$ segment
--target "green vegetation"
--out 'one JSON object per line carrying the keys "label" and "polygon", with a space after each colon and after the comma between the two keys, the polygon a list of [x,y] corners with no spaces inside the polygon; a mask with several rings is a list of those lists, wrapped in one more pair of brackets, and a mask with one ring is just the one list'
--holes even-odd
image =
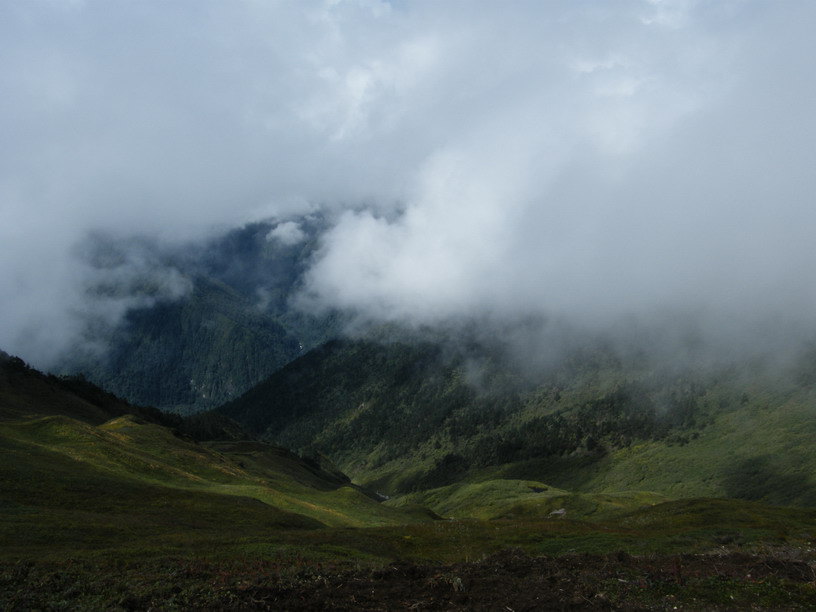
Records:
{"label": "green vegetation", "polygon": [[[69,518],[64,512],[74,513],[82,506],[84,515],[95,513],[108,524],[111,516],[120,513],[126,516],[141,499],[177,499],[181,506],[195,507],[195,500],[202,496],[226,498],[206,505],[228,505],[233,498],[241,498],[244,505],[254,503],[265,507],[266,515],[281,516],[273,521],[267,516],[267,523],[289,524],[283,518],[291,517],[290,524],[331,525],[397,524],[415,520],[410,515],[386,508],[361,491],[331,475],[307,464],[287,451],[256,443],[233,442],[230,446],[201,444],[179,438],[166,428],[124,416],[97,427],[66,417],[55,416],[29,421],[0,424],[4,465],[3,469],[4,499],[14,508],[19,520],[29,521],[36,513],[38,525],[48,524],[41,513],[52,510],[58,515],[50,525],[63,524]],[[6,523],[9,538],[18,531],[19,525]],[[219,524],[213,513],[213,528]],[[174,514],[172,504],[165,510]]]}
{"label": "green vegetation", "polygon": [[[265,439],[304,452],[321,451],[356,481],[392,496],[417,493],[450,485],[501,480],[532,480],[582,495],[615,494],[621,491],[649,491],[663,497],[732,497],[781,504],[816,504],[816,450],[811,442],[816,435],[813,382],[778,369],[770,373],[749,363],[743,369],[659,370],[636,358],[625,361],[601,350],[575,356],[530,382],[514,376],[512,365],[483,347],[457,354],[430,343],[358,341],[330,342],[290,364],[240,398],[218,409]],[[807,370],[803,361],[796,368]]]}
{"label": "green vegetation", "polygon": [[[800,444],[809,434],[802,388],[789,391],[784,411],[766,409],[768,395],[737,402],[755,421],[738,418],[727,402],[685,443],[672,441],[684,431],[676,426],[599,454],[585,444],[565,455],[495,465],[446,463],[452,447],[439,444],[440,463],[414,464],[444,480],[447,465],[463,477],[458,482],[408,493],[381,503],[376,495],[354,484],[312,445],[307,457],[250,438],[231,421],[215,413],[185,419],[129,405],[81,379],[60,379],[38,373],[18,360],[0,354],[0,604],[4,609],[213,608],[299,608],[430,605],[445,608],[479,605],[575,606],[698,607],[753,605],[809,609],[816,604],[812,583],[813,542],[816,537],[816,510],[776,506],[736,499],[670,499],[647,490],[582,491],[549,484],[545,479],[504,476],[513,472],[552,473],[587,487],[589,473],[610,487],[632,458],[686,457],[690,470],[701,470],[693,455],[672,455],[670,451],[695,449],[703,461],[717,450],[716,435],[730,441],[751,441],[753,428],[798,423],[791,439]],[[413,348],[423,359],[411,368],[376,352],[370,368],[383,366],[397,388],[406,388],[436,360],[431,346]],[[508,411],[516,420],[497,424],[501,432],[538,418],[529,399],[551,392],[540,389],[517,395],[520,408]],[[579,392],[563,387],[561,398],[577,409],[575,413],[548,412],[574,425],[584,423]],[[775,491],[762,482],[760,470],[743,483],[745,493]],[[353,423],[369,409],[358,406],[350,415],[339,411],[332,426]],[[699,395],[705,407],[727,393],[721,384]],[[766,454],[786,436],[770,434],[759,451]],[[428,394],[440,380],[431,376],[418,386]],[[461,458],[468,458],[469,438],[461,435]],[[610,400],[606,406],[612,415],[627,410]],[[415,433],[406,433],[406,450],[416,443]],[[597,437],[602,448],[618,433]],[[732,456],[738,463],[750,454],[748,448]],[[352,371],[342,369],[352,394]],[[375,379],[359,369],[357,382]],[[661,471],[649,463],[652,477],[656,483]],[[312,385],[303,369],[303,390]],[[599,417],[597,427],[612,421]],[[408,452],[405,465],[417,458]]]}
{"label": "green vegetation", "polygon": [[[0,551],[0,603],[5,607],[65,607],[89,609],[116,607],[244,607],[297,608],[317,591],[325,601],[310,607],[346,600],[340,593],[357,585],[376,595],[369,605],[375,609],[390,601],[417,601],[431,593],[448,597],[464,591],[479,600],[478,587],[486,580],[509,603],[521,593],[554,593],[553,577],[568,575],[580,585],[559,586],[568,605],[577,591],[586,600],[661,609],[674,600],[696,608],[718,605],[757,605],[764,609],[795,606],[806,610],[814,604],[811,546],[816,530],[815,512],[730,500],[695,500],[665,503],[594,523],[567,519],[434,521],[391,527],[323,528],[240,497],[225,505],[223,496],[186,493],[178,497],[166,490],[156,499],[143,489],[126,514],[109,507],[102,513],[55,514],[54,508],[17,522],[13,534],[3,533],[4,542],[13,543]],[[382,580],[395,581],[402,594],[390,595]],[[360,603],[359,591],[348,597],[347,608]],[[548,579],[537,586],[534,575]],[[289,593],[296,599],[284,606]],[[4,508],[4,523],[11,514]]]}
{"label": "green vegetation", "polygon": [[97,425],[116,417],[131,414],[151,422],[178,427],[183,422],[177,417],[165,414],[154,408],[134,406],[99,388],[80,377],[58,377],[43,374],[31,368],[20,359],[0,352],[0,421],[19,420],[58,415],[71,417],[84,422]]}
{"label": "green vegetation", "polygon": [[668,500],[664,496],[647,492],[627,492],[607,494],[577,494],[534,481],[512,480],[488,480],[474,483],[460,483],[426,491],[404,495],[386,502],[389,506],[400,507],[414,504],[428,507],[438,514],[445,517],[486,519],[518,519],[529,520],[568,517],[572,519],[597,521],[608,517],[617,516],[624,512],[656,504]]}

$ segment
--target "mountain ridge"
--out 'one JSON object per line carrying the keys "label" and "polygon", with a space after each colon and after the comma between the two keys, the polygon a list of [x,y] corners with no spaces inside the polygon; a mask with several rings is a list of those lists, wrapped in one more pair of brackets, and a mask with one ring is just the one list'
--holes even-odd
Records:
{"label": "mountain ridge", "polygon": [[[216,409],[265,439],[301,450],[315,449],[326,454],[357,481],[393,496],[464,482],[479,482],[494,478],[529,479],[585,494],[645,489],[671,497],[719,496],[808,505],[816,503],[816,483],[807,475],[816,471],[816,458],[807,441],[816,435],[813,385],[805,381],[778,383],[772,375],[744,377],[732,366],[714,370],[662,370],[614,358],[577,361],[545,374],[537,384],[500,386],[482,392],[472,381],[473,354],[452,355],[450,351],[434,345],[345,340],[328,343],[292,362],[241,397]],[[506,380],[513,375],[501,358],[487,354],[482,360],[481,380]]]}
{"label": "mountain ridge", "polygon": [[[21,359],[0,354],[0,452],[4,457],[0,474],[4,503],[17,513],[29,513],[32,521],[42,520],[43,525],[74,524],[81,511],[105,524],[109,538],[124,537],[127,527],[111,523],[110,513],[129,515],[146,528],[145,537],[154,527],[159,534],[173,528],[173,513],[196,522],[195,499],[214,512],[220,507],[225,516],[235,516],[236,508],[228,509],[232,499],[242,507],[261,509],[247,518],[259,528],[318,528],[330,525],[394,524],[430,520],[432,515],[383,507],[375,495],[353,484],[322,456],[303,458],[283,448],[217,431],[221,440],[207,441],[206,436],[192,437],[189,432],[201,432],[202,426],[185,426],[185,419],[150,408],[133,406],[83,380],[61,379],[30,368]],[[214,513],[205,520],[208,538],[218,533]],[[169,514],[166,521],[154,515],[165,496]],[[144,509],[132,502],[142,496],[153,501]],[[2,529],[7,536],[13,525],[3,521]]]}
{"label": "mountain ridge", "polygon": [[[311,315],[292,308],[289,302],[301,288],[302,277],[326,222],[321,216],[298,217],[301,240],[291,245],[274,238],[275,221],[251,223],[210,239],[165,252],[159,245],[117,241],[102,235],[89,237],[84,256],[96,282],[87,287],[88,301],[103,309],[108,302],[130,304],[120,320],[105,326],[92,316],[87,325],[83,340],[61,356],[54,368],[68,374],[80,374],[133,403],[154,405],[166,411],[188,414],[208,409],[234,398],[310,348],[334,334],[338,326],[338,314]],[[170,284],[162,294],[157,287]]]}

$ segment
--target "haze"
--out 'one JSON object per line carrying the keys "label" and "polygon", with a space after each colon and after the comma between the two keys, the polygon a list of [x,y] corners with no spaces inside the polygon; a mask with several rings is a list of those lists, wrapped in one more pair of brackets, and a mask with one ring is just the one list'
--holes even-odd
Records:
{"label": "haze", "polygon": [[[340,307],[371,320],[431,324],[463,316],[552,317],[603,330],[631,317],[663,321],[693,317],[707,332],[742,339],[761,322],[772,336],[799,337],[813,326],[816,310],[815,181],[816,3],[803,1],[461,2],[350,1],[290,2],[0,0],[0,347],[41,365],[74,341],[93,307],[85,292],[95,273],[81,256],[83,242],[96,232],[124,241],[138,235],[170,247],[260,218],[291,220],[269,239],[301,240],[296,215],[324,208],[337,217],[311,267],[300,307]],[[185,284],[145,253],[133,258],[136,272],[165,279],[170,300]],[[100,316],[116,319],[132,304],[126,301]]]}

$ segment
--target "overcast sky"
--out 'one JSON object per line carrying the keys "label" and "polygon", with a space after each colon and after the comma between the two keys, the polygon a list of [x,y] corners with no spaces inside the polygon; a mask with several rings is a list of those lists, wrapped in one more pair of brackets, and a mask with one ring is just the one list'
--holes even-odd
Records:
{"label": "overcast sky", "polygon": [[[342,211],[309,275],[308,303],[352,308],[378,320],[431,322],[465,314],[554,314],[601,326],[627,316],[669,311],[703,313],[717,321],[772,319],[808,326],[816,319],[816,118],[816,2],[790,1],[417,1],[0,0],[0,348],[40,363],[75,339],[88,271],[76,253],[89,232],[151,236],[170,245],[249,221],[327,207]],[[287,225],[279,238],[297,241],[298,227]]]}

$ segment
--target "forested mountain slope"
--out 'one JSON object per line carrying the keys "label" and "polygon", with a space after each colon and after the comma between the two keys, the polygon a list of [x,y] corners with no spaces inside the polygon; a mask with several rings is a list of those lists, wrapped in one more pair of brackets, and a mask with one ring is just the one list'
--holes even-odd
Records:
{"label": "forested mountain slope", "polygon": [[131,311],[110,339],[110,347],[103,356],[84,363],[78,362],[89,378],[136,403],[156,405],[168,410],[182,410],[211,405],[237,395],[298,355],[300,351],[298,340],[272,318],[256,310],[251,303],[226,285],[199,278],[188,296],[176,301],[159,303],[151,307]]}
{"label": "forested mountain slope", "polygon": [[652,491],[669,497],[724,496],[796,504],[816,504],[816,454],[811,443],[816,436],[816,391],[807,376],[766,375],[757,364],[709,369],[656,367],[643,360],[624,360],[602,350],[574,355],[533,382],[521,378],[496,354],[453,353],[427,343],[355,341],[330,342],[296,360],[238,399],[218,409],[265,439],[295,448],[321,450],[357,481],[391,494],[425,490],[455,483],[522,478],[578,492]]}
{"label": "forested mountain slope", "polygon": [[[337,333],[335,316],[312,316],[293,309],[288,302],[300,286],[302,274],[315,245],[322,222],[320,218],[301,218],[297,227],[299,241],[290,243],[274,237],[278,223],[253,223],[204,243],[191,245],[182,251],[144,255],[151,245],[125,244],[102,238],[87,246],[89,264],[99,271],[100,283],[89,288],[89,295],[96,300],[129,299],[134,304],[112,328],[99,325],[95,319],[87,331],[87,342],[64,354],[56,369],[66,373],[82,373],[95,383],[135,403],[152,405],[183,414],[199,411],[236,397],[308,349]],[[154,297],[156,276],[169,270],[182,288],[175,295]],[[147,256],[154,258],[149,266],[140,262],[138,275],[127,271]]]}

